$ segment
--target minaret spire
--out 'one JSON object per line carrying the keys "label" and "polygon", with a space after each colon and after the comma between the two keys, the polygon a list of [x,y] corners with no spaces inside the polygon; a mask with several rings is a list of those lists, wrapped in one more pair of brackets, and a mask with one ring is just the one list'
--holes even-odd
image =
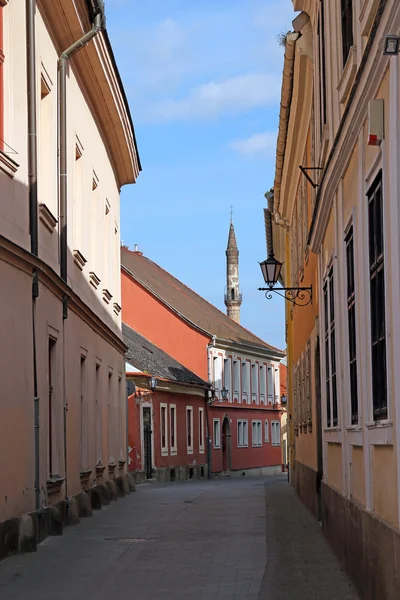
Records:
{"label": "minaret spire", "polygon": [[237,245],[232,215],[233,213],[233,208],[231,205],[231,216],[227,248],[226,252],[227,262],[225,302],[227,309],[227,315],[232,319],[238,323],[240,323],[240,308],[242,301],[242,297],[239,286],[239,253]]}

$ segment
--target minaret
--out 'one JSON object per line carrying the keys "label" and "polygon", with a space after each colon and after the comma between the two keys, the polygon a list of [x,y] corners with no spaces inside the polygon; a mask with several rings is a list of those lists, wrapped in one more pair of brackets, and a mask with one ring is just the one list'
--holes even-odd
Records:
{"label": "minaret", "polygon": [[227,263],[226,283],[225,304],[227,308],[227,315],[232,319],[238,323],[240,323],[240,308],[242,301],[242,296],[239,290],[239,255],[232,218],[232,210],[227,249],[226,251]]}

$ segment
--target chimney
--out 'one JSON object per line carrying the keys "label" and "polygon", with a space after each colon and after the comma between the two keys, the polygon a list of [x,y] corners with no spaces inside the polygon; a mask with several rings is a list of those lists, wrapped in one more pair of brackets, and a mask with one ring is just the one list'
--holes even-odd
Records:
{"label": "chimney", "polygon": [[139,252],[138,245],[139,244],[134,244],[134,248],[133,252],[140,255],[144,255],[143,254],[140,250]]}

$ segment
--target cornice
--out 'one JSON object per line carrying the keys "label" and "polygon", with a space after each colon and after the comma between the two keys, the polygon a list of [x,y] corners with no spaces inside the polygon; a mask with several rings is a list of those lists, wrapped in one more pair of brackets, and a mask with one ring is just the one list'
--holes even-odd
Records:
{"label": "cornice", "polygon": [[127,350],[127,348],[121,338],[109,328],[107,324],[87,305],[80,298],[70,287],[66,285],[60,277],[43,261],[1,235],[0,236],[0,258],[24,272],[28,275],[32,274],[33,268],[38,271],[40,282],[44,285],[57,297],[61,300],[65,297],[68,297],[69,303],[68,302],[69,309],[82,319],[83,321],[119,352],[124,355]]}
{"label": "cornice", "polygon": [[381,83],[389,64],[390,57],[384,55],[380,41],[387,29],[389,23],[392,28],[397,31],[400,27],[400,4],[394,2],[391,11],[384,11],[377,29],[371,49],[365,59],[365,65],[362,65],[363,71],[360,77],[356,79],[353,85],[353,97],[349,100],[348,109],[339,127],[318,192],[319,201],[315,209],[313,217],[313,227],[308,241],[313,252],[318,253],[322,244],[332,207],[335,193],[349,161],[354,147],[357,143],[358,137],[368,113],[368,103],[375,95]]}
{"label": "cornice", "polygon": [[[140,170],[140,164],[128,108],[118,73],[114,67],[114,60],[106,32],[97,35],[91,42],[72,57],[69,63],[94,114],[105,141],[119,186],[135,182]],[[90,29],[87,7],[85,0],[37,0],[39,9],[59,54]]]}

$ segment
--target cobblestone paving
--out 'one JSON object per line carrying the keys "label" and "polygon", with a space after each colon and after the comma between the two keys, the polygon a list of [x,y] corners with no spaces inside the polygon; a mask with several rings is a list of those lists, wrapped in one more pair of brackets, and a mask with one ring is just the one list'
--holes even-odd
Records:
{"label": "cobblestone paving", "polygon": [[0,563],[0,600],[7,600],[107,600],[127,599],[134,600],[252,600],[309,599],[311,593],[316,600],[356,600],[356,596],[323,538],[319,525],[301,504],[292,490],[283,478],[263,479],[243,477],[208,481],[138,486],[137,492],[103,509],[73,528],[67,528],[63,536],[49,538],[40,545],[37,553],[13,557]]}

